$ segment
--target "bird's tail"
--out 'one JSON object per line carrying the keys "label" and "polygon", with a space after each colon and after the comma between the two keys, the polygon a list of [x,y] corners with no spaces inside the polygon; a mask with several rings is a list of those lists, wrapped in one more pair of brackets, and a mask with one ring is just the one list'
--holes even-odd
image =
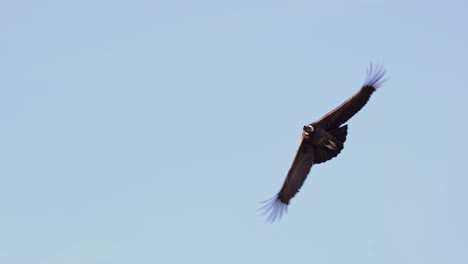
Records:
{"label": "bird's tail", "polygon": [[347,132],[348,125],[343,125],[345,126],[340,127],[329,132],[330,136],[331,135],[341,143],[342,146],[346,140]]}
{"label": "bird's tail", "polygon": [[333,142],[331,143],[325,148],[321,148],[320,151],[316,151],[314,160],[314,164],[318,164],[324,162],[325,162],[335,157],[341,152],[344,147],[344,142],[346,141],[347,131],[348,125],[343,125],[345,126],[340,127],[329,132],[329,133],[332,137],[333,138],[329,140]]}

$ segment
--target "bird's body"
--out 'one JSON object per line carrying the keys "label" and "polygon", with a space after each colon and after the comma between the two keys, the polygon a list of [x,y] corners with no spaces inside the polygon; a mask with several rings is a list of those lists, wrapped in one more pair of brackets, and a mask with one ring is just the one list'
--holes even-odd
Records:
{"label": "bird's body", "polygon": [[367,78],[361,89],[349,99],[317,121],[303,127],[301,142],[283,185],[278,194],[267,202],[261,209],[264,214],[269,214],[267,221],[273,222],[285,213],[290,202],[302,186],[313,165],[325,162],[335,157],[343,150],[348,132],[348,125],[343,125],[353,116],[366,104],[372,93],[383,83],[384,70],[381,68],[374,69],[371,65]]}

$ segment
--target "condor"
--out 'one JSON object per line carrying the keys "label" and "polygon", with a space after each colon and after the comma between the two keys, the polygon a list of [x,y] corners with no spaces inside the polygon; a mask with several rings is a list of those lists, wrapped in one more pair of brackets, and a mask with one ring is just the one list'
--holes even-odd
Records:
{"label": "condor", "polygon": [[313,165],[325,162],[337,156],[343,150],[348,130],[348,125],[343,125],[360,110],[362,109],[369,99],[373,92],[382,85],[385,71],[382,67],[378,67],[374,68],[371,64],[367,71],[367,77],[361,89],[349,99],[317,121],[303,127],[302,138],[298,150],[281,189],[278,194],[271,199],[264,202],[266,204],[259,209],[263,215],[267,215],[267,221],[271,223],[281,218],[286,211],[291,199],[298,193]]}

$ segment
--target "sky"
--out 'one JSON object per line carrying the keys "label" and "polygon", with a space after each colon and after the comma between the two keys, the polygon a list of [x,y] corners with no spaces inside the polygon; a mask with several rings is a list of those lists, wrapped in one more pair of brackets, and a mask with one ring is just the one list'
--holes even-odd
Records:
{"label": "sky", "polygon": [[[0,1],[0,263],[18,264],[127,263],[411,263],[468,263],[468,190],[466,120],[468,93],[468,5],[466,1],[279,1],[185,1],[27,1]],[[365,72],[371,61],[387,69],[387,80],[362,110],[348,122],[349,132],[344,150],[333,160],[314,166],[300,193],[291,201],[287,215],[272,225],[256,212],[262,202],[278,193],[296,151],[303,126],[320,118],[355,93],[365,80]]]}

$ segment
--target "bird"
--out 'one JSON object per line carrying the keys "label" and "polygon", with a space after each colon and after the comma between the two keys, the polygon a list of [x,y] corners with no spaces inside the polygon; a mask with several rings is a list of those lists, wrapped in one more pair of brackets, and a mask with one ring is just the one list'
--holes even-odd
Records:
{"label": "bird", "polygon": [[302,135],[298,149],[280,191],[272,198],[263,202],[263,206],[259,208],[260,214],[267,217],[266,221],[272,223],[281,218],[286,213],[291,200],[300,190],[308,175],[313,165],[323,163],[332,159],[338,155],[343,149],[348,133],[348,124],[345,123],[350,119],[365,106],[373,93],[384,84],[385,69],[380,66],[374,67],[372,63],[367,69],[366,78],[360,90],[343,103],[328,113],[318,120],[303,127]]}

